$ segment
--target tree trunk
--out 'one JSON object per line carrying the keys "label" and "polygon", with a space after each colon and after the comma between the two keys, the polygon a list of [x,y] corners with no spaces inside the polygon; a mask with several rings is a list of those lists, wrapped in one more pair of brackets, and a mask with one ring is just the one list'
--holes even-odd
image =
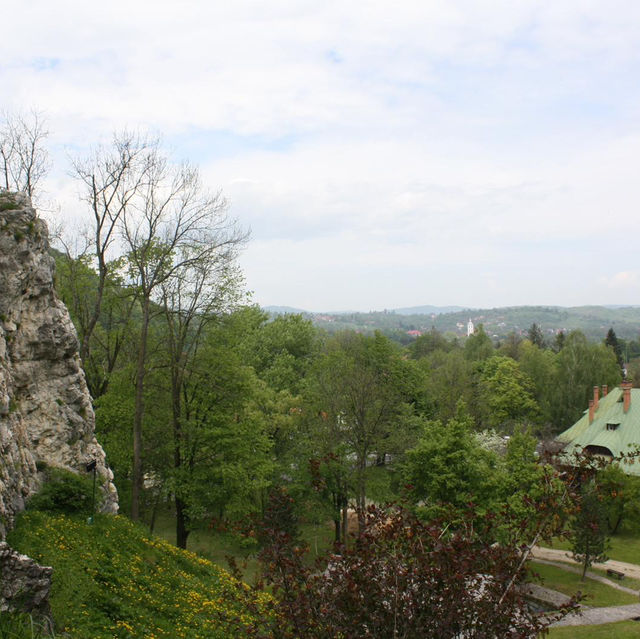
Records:
{"label": "tree trunk", "polygon": [[345,501],[342,508],[342,544],[346,547],[348,540],[348,505]]}
{"label": "tree trunk", "polygon": [[[174,447],[174,469],[177,471],[175,476],[181,476],[179,471],[183,464],[182,453],[182,436],[183,438],[181,419],[180,386],[180,377],[174,358],[174,363],[172,373],[172,415]],[[187,524],[188,520],[186,513],[186,504],[181,497],[175,496],[176,510],[176,543],[179,548],[186,549],[187,539],[189,532]],[[182,489],[178,484],[176,490]],[[173,357],[178,357],[175,352]]]}
{"label": "tree trunk", "polygon": [[583,569],[581,579],[581,581],[585,581],[587,569],[590,564],[590,558],[591,560],[590,551],[590,546],[589,541],[587,538],[584,552]]}
{"label": "tree trunk", "polygon": [[365,525],[365,515],[366,493],[366,481],[365,477],[366,469],[366,456],[363,461],[359,465],[357,479],[357,488],[356,501],[358,524],[358,535],[363,533]]}
{"label": "tree trunk", "polygon": [[615,535],[616,534],[621,523],[623,519],[624,511],[624,503],[623,506],[619,509],[615,524],[611,530],[611,535]]}
{"label": "tree trunk", "polygon": [[178,497],[175,498],[176,512],[176,544],[178,548],[185,549],[187,548],[187,541],[190,531],[188,524],[188,517],[186,513],[186,504]]}
{"label": "tree trunk", "polygon": [[154,499],[149,526],[150,534],[153,534],[154,532],[158,509],[160,500],[160,492],[158,491],[155,499]]}
{"label": "tree trunk", "polygon": [[131,519],[138,522],[140,516],[140,502],[143,486],[142,453],[142,427],[144,412],[144,382],[146,370],[146,351],[147,347],[150,303],[148,295],[145,295],[143,303],[143,313],[138,356],[136,378],[135,410],[133,432],[133,453]]}
{"label": "tree trunk", "polygon": [[106,282],[107,268],[104,259],[99,259],[99,277],[95,304],[92,314],[86,327],[84,333],[80,347],[80,357],[85,367],[88,365],[88,361],[90,350],[90,341],[100,316],[104,294],[104,290]]}

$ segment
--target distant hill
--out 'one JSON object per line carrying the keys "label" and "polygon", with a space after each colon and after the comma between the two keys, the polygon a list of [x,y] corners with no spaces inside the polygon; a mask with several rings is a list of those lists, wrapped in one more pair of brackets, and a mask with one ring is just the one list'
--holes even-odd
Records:
{"label": "distant hill", "polygon": [[264,311],[274,315],[293,314],[298,314],[309,315],[309,312],[304,310],[288,306],[265,306],[267,307],[262,307]]}
{"label": "distant hill", "polygon": [[549,340],[560,331],[580,330],[591,340],[603,340],[609,328],[613,328],[618,336],[625,339],[640,339],[640,307],[630,306],[611,307],[599,306],[565,307],[551,306],[521,306],[486,309],[464,309],[458,306],[456,311],[446,311],[444,307],[423,306],[414,308],[421,311],[428,308],[428,312],[412,312],[409,308],[390,311],[339,313],[304,313],[318,326],[331,332],[347,329],[370,333],[377,330],[402,341],[410,340],[409,331],[414,337],[416,331],[424,332],[434,328],[441,332],[460,337],[466,336],[467,323],[470,318],[475,325],[483,324],[487,333],[495,339],[501,339],[512,333],[524,336],[533,323],[538,324]]}
{"label": "distant hill", "polygon": [[424,306],[420,306],[394,309],[393,312],[402,315],[431,315],[433,314],[438,315],[448,313],[453,313],[467,310],[467,307],[453,306],[446,306],[442,307],[426,305]]}

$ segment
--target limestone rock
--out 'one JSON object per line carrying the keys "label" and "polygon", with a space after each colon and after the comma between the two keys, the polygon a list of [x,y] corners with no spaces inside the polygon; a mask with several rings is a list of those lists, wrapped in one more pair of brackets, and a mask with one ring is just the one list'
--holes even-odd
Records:
{"label": "limestone rock", "polygon": [[53,285],[54,261],[48,252],[48,231],[45,223],[37,217],[29,199],[22,194],[0,194],[0,540],[11,526],[16,513],[23,509],[25,501],[40,485],[36,465],[40,462],[83,473],[87,462],[95,458],[103,496],[103,511],[117,513],[118,503],[111,470],[106,465],[104,452],[94,436],[94,414],[79,356],[77,335],[65,306],[57,297]]}
{"label": "limestone rock", "polygon": [[4,542],[0,542],[0,612],[11,610],[16,610],[39,614],[45,617],[50,618],[48,598],[51,585],[52,567],[41,566],[28,557],[13,550]]}

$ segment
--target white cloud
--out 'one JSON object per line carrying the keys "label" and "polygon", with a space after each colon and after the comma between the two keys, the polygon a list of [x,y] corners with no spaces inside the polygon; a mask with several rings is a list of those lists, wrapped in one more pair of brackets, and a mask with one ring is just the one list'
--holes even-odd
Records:
{"label": "white cloud", "polygon": [[639,66],[640,5],[629,0],[608,2],[570,0],[560,3],[471,1],[329,2],[110,2],[98,9],[89,2],[37,0],[16,4],[0,45],[0,80],[6,107],[35,104],[48,111],[57,168],[47,187],[62,202],[65,220],[79,209],[64,169],[65,152],[77,152],[124,126],[142,126],[167,133],[179,156],[193,148],[210,184],[223,187],[237,214],[254,229],[254,240],[243,260],[251,286],[266,301],[318,308],[446,303],[475,304],[629,302],[635,285],[613,287],[615,273],[603,276],[593,261],[596,254],[616,254],[616,271],[633,273],[633,252],[619,248],[640,231],[633,205],[640,197],[636,168],[640,147],[637,77]]}
{"label": "white cloud", "polygon": [[616,273],[609,277],[605,276],[598,278],[598,284],[611,289],[633,289],[636,294],[640,288],[640,279],[638,271],[622,271]]}

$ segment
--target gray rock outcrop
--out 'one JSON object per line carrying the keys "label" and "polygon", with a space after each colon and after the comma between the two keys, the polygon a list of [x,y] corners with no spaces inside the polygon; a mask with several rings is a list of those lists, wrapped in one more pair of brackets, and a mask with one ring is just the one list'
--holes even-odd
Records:
{"label": "gray rock outcrop", "polygon": [[47,225],[38,218],[28,198],[22,194],[8,194],[0,191],[0,540],[12,525],[15,514],[24,508],[25,501],[39,487],[40,479],[36,466],[39,462],[83,473],[87,462],[95,458],[103,496],[103,511],[117,513],[118,503],[111,470],[106,465],[104,452],[94,436],[94,414],[79,356],[77,335],[66,308],[56,295],[53,284],[54,260],[49,254]]}
{"label": "gray rock outcrop", "polygon": [[12,549],[4,542],[0,542],[0,613],[9,610],[20,610],[36,614],[46,618],[50,618],[50,612],[48,600],[51,585],[52,567],[41,566],[25,555],[20,554]]}

